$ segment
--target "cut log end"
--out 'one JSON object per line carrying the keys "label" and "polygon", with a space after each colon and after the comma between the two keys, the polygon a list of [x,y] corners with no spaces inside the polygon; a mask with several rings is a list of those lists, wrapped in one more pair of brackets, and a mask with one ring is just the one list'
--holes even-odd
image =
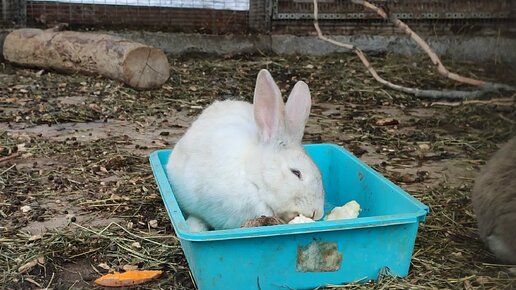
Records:
{"label": "cut log end", "polygon": [[151,47],[138,47],[128,53],[123,64],[123,81],[132,87],[142,89],[157,88],[167,81],[170,75],[169,70],[169,64],[166,55],[159,49]]}
{"label": "cut log end", "polygon": [[[159,49],[135,42],[104,34],[66,31],[61,33],[50,30],[30,29],[18,29],[8,34],[3,42],[2,52],[7,61],[22,66],[56,70],[60,72],[71,73],[99,74],[112,79],[118,80],[136,89],[151,89],[158,88],[168,80],[170,74],[168,60],[165,54]],[[0,44],[2,39],[0,34]]]}
{"label": "cut log end", "polygon": [[4,43],[6,36],[7,38],[8,32],[6,32],[0,31],[0,61],[4,61],[3,50]]}

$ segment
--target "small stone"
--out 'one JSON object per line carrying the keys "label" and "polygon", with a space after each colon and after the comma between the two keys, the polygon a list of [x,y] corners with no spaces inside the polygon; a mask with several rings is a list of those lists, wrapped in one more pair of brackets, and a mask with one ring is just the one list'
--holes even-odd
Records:
{"label": "small stone", "polygon": [[158,227],[158,223],[157,220],[150,220],[149,222],[149,226],[152,228],[156,228]]}
{"label": "small stone", "polygon": [[99,267],[105,270],[110,270],[110,268],[108,264],[106,263],[101,263],[97,265],[99,266],[97,267]]}
{"label": "small stone", "polygon": [[142,247],[140,243],[138,242],[133,242],[131,245],[131,247],[138,249],[141,249]]}
{"label": "small stone", "polygon": [[24,205],[26,206],[23,206],[19,209],[24,213],[26,213],[32,210],[32,207],[28,205]]}
{"label": "small stone", "polygon": [[421,149],[420,150],[424,151],[428,151],[430,148],[431,147],[427,144],[424,143],[420,144],[417,146]]}

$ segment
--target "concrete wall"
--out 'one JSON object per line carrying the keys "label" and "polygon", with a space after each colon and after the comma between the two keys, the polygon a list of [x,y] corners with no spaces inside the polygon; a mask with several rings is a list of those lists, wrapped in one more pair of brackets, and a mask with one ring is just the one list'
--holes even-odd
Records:
{"label": "concrete wall", "polygon": [[[212,35],[144,32],[115,32],[114,34],[161,48],[167,53],[177,55],[193,52],[215,54],[229,54],[263,52],[271,52],[279,54],[304,54],[321,55],[346,51],[331,44],[324,42],[313,36],[272,35],[256,35],[252,36],[232,35]],[[491,37],[487,36],[481,37],[451,36],[435,36],[426,38],[430,45],[440,55],[458,60],[479,61],[494,61],[516,64],[516,38]],[[393,52],[411,56],[422,52],[407,36],[384,36],[356,35],[354,36],[338,36],[334,38],[343,42],[352,43],[364,50],[370,52]]]}
{"label": "concrete wall", "polygon": [[[345,50],[320,40],[315,36],[269,35],[216,35],[194,34],[130,31],[119,32],[107,31],[98,31],[96,32],[115,35],[157,47],[162,49],[169,55],[180,55],[189,53],[224,54],[256,53],[295,54],[324,55],[339,52],[347,52]],[[460,61],[478,61],[504,63],[516,66],[516,38],[502,37],[492,37],[439,36],[435,37],[426,37],[427,43],[441,56]],[[366,52],[391,52],[406,55],[416,55],[424,52],[407,37],[393,36],[379,36],[363,35],[361,36],[337,36],[333,38],[340,41],[354,44]],[[2,31],[0,31],[0,40],[2,40]],[[9,32],[9,30],[3,30],[4,34]]]}

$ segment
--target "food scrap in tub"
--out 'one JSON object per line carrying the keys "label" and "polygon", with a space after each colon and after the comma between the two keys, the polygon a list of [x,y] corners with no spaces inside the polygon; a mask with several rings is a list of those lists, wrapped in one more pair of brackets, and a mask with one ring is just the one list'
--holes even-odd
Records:
{"label": "food scrap in tub", "polygon": [[360,205],[354,200],[353,200],[340,207],[336,207],[323,219],[327,221],[333,220],[350,219],[357,218],[359,214],[360,209]]}
{"label": "food scrap in tub", "polygon": [[303,215],[299,215],[295,217],[295,218],[288,222],[288,224],[293,224],[306,223],[313,222],[315,221],[310,218],[306,217]]}
{"label": "food scrap in tub", "polygon": [[[342,206],[333,208],[331,212],[323,219],[326,221],[337,220],[358,218],[359,213],[360,209],[360,205],[354,200],[353,200]],[[261,216],[261,217],[246,221],[241,227],[242,228],[277,225],[286,223],[283,220],[277,217],[271,216]],[[296,224],[316,222],[314,220],[303,215],[299,215],[294,218],[287,223],[290,224]]]}
{"label": "food scrap in tub", "polygon": [[260,217],[246,221],[245,223],[241,225],[241,228],[255,227],[262,226],[269,226],[274,225],[285,224],[285,222],[279,218],[272,216],[262,216]]}

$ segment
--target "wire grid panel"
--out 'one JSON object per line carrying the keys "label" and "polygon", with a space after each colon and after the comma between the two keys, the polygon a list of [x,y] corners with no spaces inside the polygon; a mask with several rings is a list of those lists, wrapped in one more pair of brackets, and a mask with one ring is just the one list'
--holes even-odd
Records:
{"label": "wire grid panel", "polygon": [[106,5],[131,6],[150,7],[162,7],[185,8],[196,8],[209,9],[226,10],[247,11],[249,8],[249,0],[56,0],[52,1],[44,0],[33,0],[30,2],[47,2],[66,3],[83,4]]}
{"label": "wire grid panel", "polygon": [[[384,9],[391,15],[401,19],[419,32],[442,35],[462,35],[466,34],[485,35],[493,35],[497,33],[514,33],[516,29],[514,25],[516,21],[516,0],[457,0],[453,1],[447,0],[370,0],[370,2]],[[326,33],[349,35],[362,33],[375,34],[393,33],[394,31],[391,25],[385,25],[386,21],[373,11],[361,5],[354,3],[350,0],[318,0],[319,16],[319,23]],[[275,33],[283,33],[301,35],[312,34],[314,30],[313,25],[313,0],[272,0],[272,20],[271,31]]]}
{"label": "wire grid panel", "polygon": [[248,18],[249,0],[120,0],[56,0],[50,1],[32,0],[27,2],[27,19],[30,24],[50,26],[54,23],[67,23],[72,26],[107,27],[113,26],[117,28],[148,29],[157,29],[162,31],[183,32],[233,33],[246,32],[248,28]]}
{"label": "wire grid panel", "polygon": [[[426,19],[430,20],[437,19],[504,19],[509,18],[514,14],[516,6],[513,0],[480,0],[476,1],[464,0],[449,1],[445,0],[371,0],[371,2],[385,9],[392,10],[392,14],[398,18],[403,19]],[[319,19],[338,20],[372,20],[380,18],[376,13],[367,9],[361,5],[355,4],[348,0],[318,0],[318,5],[320,12]],[[273,0],[273,19],[313,19],[313,0]]]}
{"label": "wire grid panel", "polygon": [[24,26],[26,23],[26,0],[0,0],[0,26],[13,27],[20,26]]}

